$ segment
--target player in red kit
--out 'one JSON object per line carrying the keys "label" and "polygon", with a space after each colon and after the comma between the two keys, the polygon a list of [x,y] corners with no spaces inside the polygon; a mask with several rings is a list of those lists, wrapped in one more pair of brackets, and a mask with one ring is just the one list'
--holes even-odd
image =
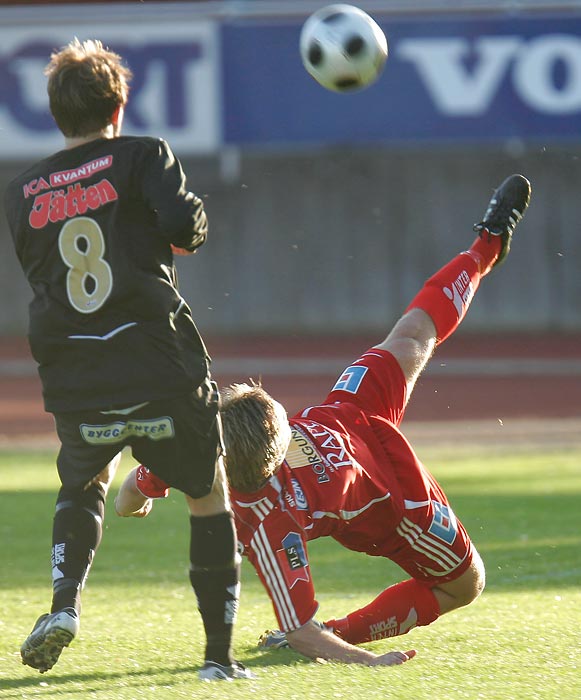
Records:
{"label": "player in red kit", "polygon": [[[460,324],[483,277],[507,257],[514,229],[528,207],[531,185],[522,175],[512,175],[495,191],[482,222],[474,226],[479,235],[470,248],[457,256],[427,281],[384,341],[370,349],[345,370],[323,402],[288,419],[283,407],[258,386],[235,384],[222,392],[221,412],[226,450],[226,466],[238,535],[270,598],[281,630],[262,635],[263,647],[290,646],[306,656],[369,665],[401,664],[415,655],[415,650],[377,654],[357,646],[364,642],[402,635],[417,626],[428,625],[443,614],[473,602],[486,584],[483,563],[461,522],[456,517],[443,490],[419,459],[399,428],[415,382],[434,351]],[[346,548],[389,559],[399,565],[410,577],[384,590],[367,606],[321,624],[315,621],[318,607],[308,556],[308,541],[329,535]],[[115,504],[122,515],[144,515],[151,503],[145,498],[163,496],[164,482],[150,482],[148,473],[138,467],[139,482],[132,473],[123,486]]]}

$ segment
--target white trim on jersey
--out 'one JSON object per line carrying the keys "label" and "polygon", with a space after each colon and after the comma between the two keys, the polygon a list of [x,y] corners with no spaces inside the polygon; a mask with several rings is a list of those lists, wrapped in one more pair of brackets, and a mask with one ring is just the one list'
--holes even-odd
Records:
{"label": "white trim on jersey", "polygon": [[250,503],[236,500],[236,504],[241,508],[246,508],[251,510],[261,522],[266,518],[273,509],[275,505],[266,497]]}
{"label": "white trim on jersey", "polygon": [[340,520],[340,516],[335,513],[331,512],[323,511],[313,511],[312,516],[312,518],[317,520],[322,519],[326,517],[333,519]]}
{"label": "white trim on jersey", "polygon": [[442,573],[430,570],[430,573],[439,576],[447,575],[453,571],[464,561],[465,557],[461,558],[451,551],[441,542],[431,535],[424,533],[419,526],[406,518],[404,518],[398,526],[397,531],[399,535],[408,541],[412,548],[434,561],[442,569]]}
{"label": "white trim on jersey", "polygon": [[373,505],[390,499],[392,494],[388,491],[384,496],[378,497],[369,501],[369,502],[362,507],[356,510],[352,511],[341,510],[340,513],[342,519],[346,520],[350,520],[356,517],[364,512]]}
{"label": "white trim on jersey", "polygon": [[404,503],[406,510],[411,510],[431,505],[431,500],[419,501],[412,501],[405,498]]}
{"label": "white trim on jersey", "polygon": [[[261,522],[265,519],[274,508],[275,506],[269,498],[265,496],[256,501],[250,502],[235,500],[237,506],[251,510]],[[269,484],[280,494],[282,490],[282,486],[279,479],[275,474],[269,479]]]}
{"label": "white trim on jersey", "polygon": [[385,356],[379,353],[371,351],[368,351],[363,354],[361,358],[354,363],[355,364],[362,361],[365,357],[371,356],[378,357],[384,360]]}
{"label": "white trim on jersey", "polygon": [[271,546],[262,523],[256,530],[250,545],[257,556],[257,560],[264,577],[271,598],[283,627],[287,630],[297,629],[301,626],[285,582],[284,575],[277,560],[276,553]]}
{"label": "white trim on jersey", "polygon": [[371,500],[361,508],[353,511],[340,510],[338,516],[336,513],[324,511],[314,511],[311,516],[315,519],[321,519],[326,517],[348,521],[353,519],[360,515],[373,505],[377,503],[385,501],[391,498],[391,493],[389,492],[383,496]]}
{"label": "white trim on jersey", "polygon": [[132,406],[125,408],[114,409],[114,410],[99,411],[100,414],[105,415],[113,415],[117,414],[122,415],[128,415],[148,405],[151,402],[148,401]]}
{"label": "white trim on jersey", "polygon": [[127,329],[138,325],[137,322],[130,322],[116,328],[112,330],[106,334],[102,336],[94,335],[69,335],[68,337],[69,339],[94,340],[99,340],[106,341],[110,339],[123,331]]}
{"label": "white trim on jersey", "polygon": [[319,408],[321,409],[334,408],[336,409],[340,407],[340,402],[336,402],[333,404],[326,404],[314,406],[311,406],[303,410],[301,414],[301,418],[308,418],[308,415],[311,410]]}

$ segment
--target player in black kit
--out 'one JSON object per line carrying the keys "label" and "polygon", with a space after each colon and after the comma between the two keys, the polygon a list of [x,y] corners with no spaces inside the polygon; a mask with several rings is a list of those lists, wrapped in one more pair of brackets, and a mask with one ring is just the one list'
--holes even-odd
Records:
{"label": "player in black kit", "polygon": [[46,70],[51,112],[65,139],[65,149],[39,162],[9,184],[5,196],[5,208],[18,257],[34,293],[30,308],[29,339],[32,353],[38,364],[46,410],[54,415],[61,446],[56,464],[61,482],[53,525],[52,562],[53,594],[51,612],[41,616],[21,648],[22,662],[44,673],[56,663],[63,648],[78,634],[81,592],[101,538],[106,495],[124,447],[129,445],[135,458],[166,482],[185,493],[191,514],[190,577],[206,632],[206,660],[199,674],[204,681],[252,677],[231,655],[232,631],[239,599],[239,565],[234,527],[222,461],[222,437],[216,388],[210,377],[208,353],[192,319],[190,309],[178,292],[173,253],[194,253],[207,237],[207,220],[203,201],[188,190],[181,164],[163,139],[120,136],[131,73],[118,56],[97,42],[75,40],[51,57]]}

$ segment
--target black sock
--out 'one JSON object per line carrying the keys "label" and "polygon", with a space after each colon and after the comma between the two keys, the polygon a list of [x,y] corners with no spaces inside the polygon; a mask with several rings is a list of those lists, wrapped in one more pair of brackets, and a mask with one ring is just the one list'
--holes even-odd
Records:
{"label": "black sock", "polygon": [[190,580],[196,595],[206,634],[206,659],[225,665],[231,664],[233,660],[231,650],[233,627],[238,609],[239,593],[240,567],[236,550],[236,537],[232,513],[225,513],[207,517],[191,517],[190,572]]}
{"label": "black sock", "polygon": [[92,563],[94,555],[101,541],[104,512],[105,496],[101,488],[95,485],[84,491],[68,491],[63,488],[59,493],[53,524],[53,542],[51,559],[53,579],[53,595],[51,613],[67,607],[73,607],[79,614],[81,607],[81,592]]}

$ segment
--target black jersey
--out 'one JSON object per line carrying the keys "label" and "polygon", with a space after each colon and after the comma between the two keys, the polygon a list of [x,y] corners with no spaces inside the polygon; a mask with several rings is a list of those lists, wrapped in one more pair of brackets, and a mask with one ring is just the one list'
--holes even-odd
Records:
{"label": "black jersey", "polygon": [[178,291],[171,245],[192,250],[205,241],[208,224],[202,201],[187,189],[185,177],[179,162],[163,139],[121,137],[112,139],[99,139],[55,154],[39,162],[10,183],[5,194],[5,208],[17,254],[34,294],[30,307],[29,336],[32,354],[39,365],[46,411],[59,412],[90,408],[106,409],[184,394],[198,386],[207,374],[209,359],[188,307]]}

